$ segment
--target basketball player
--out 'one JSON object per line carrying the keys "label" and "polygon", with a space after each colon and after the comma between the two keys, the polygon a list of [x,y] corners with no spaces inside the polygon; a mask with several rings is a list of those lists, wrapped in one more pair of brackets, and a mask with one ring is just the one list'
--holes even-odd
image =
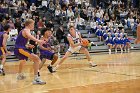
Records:
{"label": "basketball player", "polygon": [[[40,39],[45,41],[45,43],[44,44],[40,44],[39,46],[40,50],[40,57],[42,61],[40,64],[39,69],[40,70],[45,62],[46,62],[46,58],[47,59],[52,61],[50,65],[47,67],[50,72],[53,73],[53,71],[52,67],[56,61],[57,61],[58,57],[53,51],[52,53],[52,50],[56,50],[55,49],[51,47],[50,42],[51,44],[50,39],[51,35],[52,37],[52,33],[51,29],[47,28],[43,28],[41,32],[41,35],[44,36]],[[39,73],[38,71],[38,74],[40,77]]]}
{"label": "basketball player", "polygon": [[69,33],[67,37],[68,40],[70,45],[68,50],[65,54],[64,56],[60,61],[54,68],[53,71],[56,71],[56,68],[57,70],[61,63],[62,64],[68,57],[69,56],[73,53],[76,52],[84,53],[86,56],[91,67],[92,66],[93,67],[98,66],[92,62],[91,59],[90,55],[88,51],[85,47],[83,47],[81,42],[80,41],[82,40],[80,32],[76,32],[74,26],[70,26],[69,31]]}
{"label": "basketball player", "polygon": [[8,35],[10,31],[10,26],[9,25],[5,25],[4,28],[4,32],[0,32],[0,55],[1,59],[0,66],[0,74],[5,75],[4,69],[4,65],[6,60],[6,56],[7,54],[11,54],[7,49],[6,45],[8,37]]}
{"label": "basketball player", "polygon": [[22,70],[25,63],[28,58],[34,62],[33,66],[34,70],[34,77],[33,84],[46,84],[46,82],[43,82],[38,75],[39,63],[41,62],[40,58],[36,55],[27,50],[26,45],[29,39],[33,40],[34,41],[40,43],[38,44],[46,43],[42,40],[39,40],[35,38],[35,37],[31,35],[30,31],[33,30],[34,30],[34,21],[31,19],[29,19],[25,21],[25,28],[21,31],[20,32],[16,40],[14,54],[15,52],[16,57],[20,60],[19,69],[17,77],[18,80],[22,80],[26,78],[22,73]]}

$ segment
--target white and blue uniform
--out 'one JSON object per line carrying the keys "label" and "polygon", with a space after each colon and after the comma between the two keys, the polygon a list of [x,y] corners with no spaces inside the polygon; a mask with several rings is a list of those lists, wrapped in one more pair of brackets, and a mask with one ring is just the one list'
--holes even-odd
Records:
{"label": "white and blue uniform", "polygon": [[112,37],[107,37],[106,40],[106,44],[110,44],[114,45],[114,42]]}
{"label": "white and blue uniform", "polygon": [[[74,37],[70,34],[68,34],[68,37],[71,37],[75,45],[76,44],[80,43],[80,37],[77,31],[76,33],[76,37]],[[79,52],[82,46],[78,46],[73,48],[73,46],[72,48],[70,44],[68,51],[72,53],[77,52]]]}
{"label": "white and blue uniform", "polygon": [[130,40],[128,38],[124,38],[124,44],[126,47],[126,43],[130,43]]}

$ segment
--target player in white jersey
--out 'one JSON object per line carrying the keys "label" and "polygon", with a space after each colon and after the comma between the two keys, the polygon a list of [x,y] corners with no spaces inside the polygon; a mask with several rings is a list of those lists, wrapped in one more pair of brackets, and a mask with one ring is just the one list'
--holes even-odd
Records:
{"label": "player in white jersey", "polygon": [[72,25],[69,29],[69,33],[67,37],[68,41],[69,41],[69,45],[70,45],[68,50],[65,54],[64,56],[58,63],[54,68],[53,70],[56,71],[56,68],[57,70],[61,63],[62,64],[72,53],[77,52],[84,53],[86,55],[86,59],[87,58],[90,65],[91,66],[93,67],[98,66],[96,64],[92,62],[89,52],[85,47],[83,47],[80,41],[82,40],[80,32],[76,32],[74,27]]}

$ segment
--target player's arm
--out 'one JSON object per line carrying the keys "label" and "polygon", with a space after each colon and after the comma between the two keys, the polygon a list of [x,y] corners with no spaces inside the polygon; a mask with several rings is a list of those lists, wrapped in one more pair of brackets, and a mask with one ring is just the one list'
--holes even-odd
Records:
{"label": "player's arm", "polygon": [[27,49],[33,49],[35,46],[29,43],[29,41],[28,39],[28,43],[25,45]]}
{"label": "player's arm", "polygon": [[6,44],[7,46],[7,42],[8,36],[9,35],[5,34],[3,36],[3,44],[2,42],[3,47],[7,54],[8,51],[7,48]]}
{"label": "player's arm", "polygon": [[26,30],[25,29],[25,34],[24,35],[28,37],[30,39],[36,42],[41,43],[44,41],[36,39],[33,35],[31,35],[30,31]]}
{"label": "player's arm", "polygon": [[[42,45],[44,44],[39,44],[39,48],[43,50],[48,50],[48,51],[52,50],[50,47],[46,48]],[[43,40],[42,37],[41,40]]]}
{"label": "player's arm", "polygon": [[72,46],[70,47],[74,47],[73,48],[81,45],[81,43],[74,44],[74,43],[71,37],[68,36],[67,38],[69,42],[69,44]]}
{"label": "player's arm", "polygon": [[80,32],[78,32],[79,38],[81,42],[82,38],[82,37]]}

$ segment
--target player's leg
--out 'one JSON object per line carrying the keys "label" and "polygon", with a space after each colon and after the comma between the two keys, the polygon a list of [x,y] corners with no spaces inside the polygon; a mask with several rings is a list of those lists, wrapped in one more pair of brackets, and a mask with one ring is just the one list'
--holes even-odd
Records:
{"label": "player's leg", "polygon": [[54,53],[53,58],[51,64],[51,65],[55,65],[53,64],[58,60],[58,56],[55,54]]}
{"label": "player's leg", "polygon": [[0,74],[5,75],[4,67],[6,60],[6,54],[3,48],[1,48],[0,51],[1,60],[0,67]]}
{"label": "player's leg", "polygon": [[[14,52],[17,57],[21,60],[27,60],[28,58],[34,62],[33,66],[34,70],[34,79],[33,84],[46,84],[46,82],[41,81],[39,75],[38,77],[39,63],[41,62],[40,58],[36,55],[32,53],[29,52],[29,51],[22,49],[15,49],[15,51]],[[20,70],[19,68],[19,72],[18,77],[22,72],[22,70],[25,62],[21,61],[21,64],[19,66]]]}
{"label": "player's leg", "polygon": [[20,60],[19,63],[20,61],[19,66],[17,78],[18,80],[22,80],[26,78],[27,77],[23,74],[22,70],[23,71],[24,66],[26,62],[26,60]]}
{"label": "player's leg", "polygon": [[38,75],[39,66],[39,62],[40,64],[41,62],[40,58],[36,55],[34,54],[32,54],[28,57],[34,62],[33,66],[34,70],[34,79],[33,84],[46,84],[46,82],[42,81]]}
{"label": "player's leg", "polygon": [[55,54],[54,54],[52,59],[50,60],[52,60],[51,64],[47,67],[48,69],[51,73],[55,72],[55,70],[54,72],[52,67],[57,60],[58,58],[59,57]]}
{"label": "player's leg", "polygon": [[41,69],[46,61],[46,58],[42,58],[41,63],[39,65],[38,76],[40,76],[40,73],[39,73]]}
{"label": "player's leg", "polygon": [[86,48],[82,47],[81,46],[80,53],[84,53],[85,54],[88,61],[92,67],[94,67],[98,65],[94,63],[93,63],[91,59],[91,57],[88,50]]}
{"label": "player's leg", "polygon": [[70,51],[67,51],[63,57],[62,58],[57,64],[54,68],[53,71],[56,71],[61,64],[72,54]]}
{"label": "player's leg", "polygon": [[46,61],[46,58],[42,58],[41,63],[39,65],[39,71],[41,69]]}

